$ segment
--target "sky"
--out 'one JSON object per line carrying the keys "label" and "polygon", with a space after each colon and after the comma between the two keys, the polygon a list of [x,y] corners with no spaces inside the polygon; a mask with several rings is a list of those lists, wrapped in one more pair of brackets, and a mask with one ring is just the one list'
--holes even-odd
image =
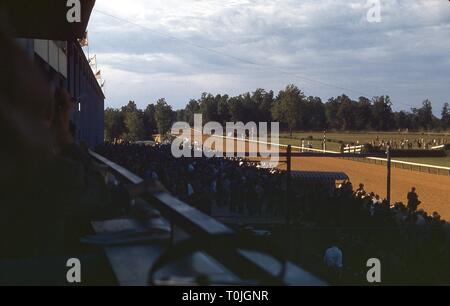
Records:
{"label": "sky", "polygon": [[97,0],[88,27],[90,57],[96,55],[98,67],[105,81],[106,107],[120,107],[133,99],[141,109],[163,97],[176,109],[183,108],[190,99],[197,99],[204,93],[237,95],[260,88],[277,92],[289,84],[295,84],[307,95],[320,96],[324,101],[344,93],[355,99],[361,96],[390,95],[395,110],[421,106],[422,101],[428,98],[433,102],[434,112],[439,115],[444,102],[450,102],[450,2],[446,0],[381,0],[381,21],[376,23],[367,21],[367,13],[372,6],[367,0],[134,0]]}

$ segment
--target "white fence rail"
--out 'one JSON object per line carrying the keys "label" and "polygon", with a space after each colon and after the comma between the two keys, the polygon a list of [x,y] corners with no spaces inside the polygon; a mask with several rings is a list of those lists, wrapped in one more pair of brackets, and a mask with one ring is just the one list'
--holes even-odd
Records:
{"label": "white fence rail", "polygon": [[364,147],[363,145],[358,145],[360,146],[348,146],[344,147],[343,152],[346,153],[361,153],[361,151],[362,151]]}
{"label": "white fence rail", "polygon": [[[415,163],[396,160],[391,159],[391,164],[397,168],[408,169],[415,172],[415,169],[419,169],[420,172],[426,172],[432,174],[439,174],[450,175],[450,167],[446,167],[427,164]],[[230,139],[240,141],[245,141],[249,142],[258,143],[286,148],[289,146],[287,145],[268,142],[245,139],[242,139],[233,137],[216,135],[209,135],[211,136],[226,139]],[[326,153],[331,153],[338,154],[341,152],[334,151],[297,146],[291,146],[292,150],[293,149],[301,150],[301,152],[309,151],[311,152]],[[387,163],[387,159],[385,158],[367,157],[366,160],[371,161],[383,163],[383,162]],[[422,171],[423,168],[427,171]],[[348,153],[353,153],[351,152],[345,152]],[[362,145],[358,147],[363,147]],[[349,148],[354,148],[353,146]]]}
{"label": "white fence rail", "polygon": [[[427,164],[408,162],[397,160],[391,160],[392,165],[396,168],[404,169],[414,171],[427,172],[425,173],[435,174],[446,175],[450,176],[450,167],[446,167]],[[372,158],[367,158],[368,161],[372,161],[376,164],[378,162],[382,163],[387,163],[387,159],[381,158],[376,158],[370,157]]]}
{"label": "white fence rail", "polygon": [[431,147],[431,150],[437,150],[445,148],[445,145],[437,145],[439,146],[435,146]]}

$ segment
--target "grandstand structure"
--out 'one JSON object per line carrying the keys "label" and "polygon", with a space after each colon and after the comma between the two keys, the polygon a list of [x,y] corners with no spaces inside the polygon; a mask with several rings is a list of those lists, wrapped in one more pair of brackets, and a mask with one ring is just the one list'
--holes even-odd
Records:
{"label": "grandstand structure", "polygon": [[105,95],[91,67],[79,41],[85,38],[86,29],[95,1],[91,0],[81,0],[81,13],[82,19],[80,23],[68,23],[66,19],[67,10],[66,1],[20,1],[5,2],[3,10],[6,12],[7,20],[14,31],[15,40],[25,51],[33,63],[39,66],[53,90],[63,88],[68,91],[74,102],[74,108],[72,113],[73,133],[78,143],[83,142],[92,148],[104,141],[104,128],[103,123]]}

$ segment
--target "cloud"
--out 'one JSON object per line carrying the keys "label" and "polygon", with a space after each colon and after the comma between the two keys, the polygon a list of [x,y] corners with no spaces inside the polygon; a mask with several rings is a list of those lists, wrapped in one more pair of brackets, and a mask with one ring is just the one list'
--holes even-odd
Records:
{"label": "cloud", "polygon": [[[133,0],[132,4],[121,0],[98,0],[89,25],[91,52],[97,54],[99,65],[104,65],[103,73],[107,83],[107,105],[121,105],[133,98],[142,107],[160,97],[165,97],[176,108],[182,107],[191,98],[199,97],[203,91],[235,94],[261,88],[278,90],[290,83],[295,83],[308,94],[320,96],[325,99],[345,92],[356,98],[360,92],[370,95],[391,94],[396,109],[420,105],[422,100],[428,97],[433,101],[437,114],[443,102],[450,100],[448,86],[450,82],[450,42],[448,35],[450,28],[450,2],[439,0],[381,0],[381,23],[368,23],[366,17],[369,3],[365,0],[282,0],[235,0],[229,1],[207,0]],[[336,86],[326,86],[320,83],[328,83]],[[322,82],[308,81],[304,77]],[[103,13],[119,17],[113,18]]]}

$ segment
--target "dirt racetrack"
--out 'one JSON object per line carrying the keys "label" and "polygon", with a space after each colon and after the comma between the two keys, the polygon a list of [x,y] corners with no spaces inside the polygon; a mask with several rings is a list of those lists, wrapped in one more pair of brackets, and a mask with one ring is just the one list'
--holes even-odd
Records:
{"label": "dirt racetrack", "polygon": [[[406,196],[413,186],[416,187],[419,199],[423,203],[419,206],[430,214],[436,211],[446,220],[450,222],[450,176],[437,175],[401,169],[392,167],[391,196],[391,202],[407,202]],[[294,157],[292,160],[292,170],[321,171],[340,171],[344,172],[349,176],[355,190],[359,183],[364,183],[366,192],[373,192],[380,195],[381,198],[386,198],[386,175],[387,171],[386,166],[372,164],[335,158],[309,157]],[[245,147],[244,151],[249,152],[249,146],[247,141],[235,140],[234,143],[239,142],[245,142]],[[280,169],[285,168],[285,164],[280,163]],[[204,135],[204,140],[210,136]],[[227,147],[223,141],[223,148]]]}
{"label": "dirt racetrack", "polygon": [[[450,220],[450,176],[444,176],[406,170],[396,168],[392,168],[392,177],[391,192],[392,202],[401,201],[406,203],[406,196],[413,185],[417,188],[417,192],[422,203],[419,207],[431,214],[434,211],[439,212],[444,219]],[[299,170],[332,171],[340,171],[345,172],[350,178],[355,190],[360,182],[364,183],[366,191],[378,193],[383,199],[386,195],[386,167],[372,164],[335,158],[309,158],[301,157],[292,159],[292,170]]]}

